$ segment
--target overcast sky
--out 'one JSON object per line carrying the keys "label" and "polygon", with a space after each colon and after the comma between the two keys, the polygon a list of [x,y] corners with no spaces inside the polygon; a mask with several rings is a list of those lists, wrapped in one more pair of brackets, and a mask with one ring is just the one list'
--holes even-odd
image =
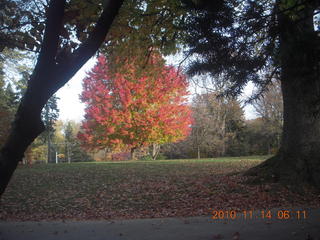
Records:
{"label": "overcast sky", "polygon": [[[86,72],[90,71],[90,69],[94,66],[95,62],[94,57],[86,63],[68,83],[57,92],[57,96],[61,99],[58,101],[58,105],[60,112],[59,119],[65,121],[69,120],[73,120],[78,122],[82,120],[84,115],[84,104],[80,102],[79,97],[82,90],[82,79],[86,76]],[[253,110],[252,106],[247,106],[244,108],[245,112],[245,116],[248,120],[256,117]],[[245,89],[245,95],[250,95],[253,88],[252,84],[249,84]],[[172,64],[171,60],[167,61]],[[192,93],[192,88],[191,91]]]}

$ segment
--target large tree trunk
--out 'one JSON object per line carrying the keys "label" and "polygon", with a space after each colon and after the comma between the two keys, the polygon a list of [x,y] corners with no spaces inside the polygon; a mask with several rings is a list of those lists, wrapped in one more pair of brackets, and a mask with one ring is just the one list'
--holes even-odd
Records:
{"label": "large tree trunk", "polygon": [[279,180],[294,183],[301,183],[308,182],[320,188],[320,90],[319,67],[319,38],[314,30],[312,15],[316,6],[306,5],[305,8],[298,13],[301,20],[291,17],[288,12],[279,14],[280,34],[281,83],[284,105],[284,121],[281,147],[277,155],[255,168],[248,171],[248,173],[261,176],[265,179]]}
{"label": "large tree trunk", "polygon": [[28,83],[28,87],[15,116],[11,131],[7,140],[0,152],[0,197],[6,188],[12,175],[18,164],[22,159],[27,148],[40,133],[44,131],[45,127],[41,119],[41,113],[42,109],[50,97],[70,79],[98,49],[103,42],[109,29],[124,0],[111,0],[106,2],[104,10],[87,40],[85,41],[74,51],[58,61],[59,38],[63,22],[65,2],[65,0],[51,0],[48,9],[44,36],[40,51],[34,71]]}
{"label": "large tree trunk", "polygon": [[40,117],[41,113],[41,109],[34,107],[34,100],[26,95],[22,101],[16,114],[15,120],[12,126],[11,132],[5,144],[1,150],[0,155],[0,195],[3,193],[13,173],[16,168],[19,161],[21,161],[27,148],[40,133],[45,129]]}

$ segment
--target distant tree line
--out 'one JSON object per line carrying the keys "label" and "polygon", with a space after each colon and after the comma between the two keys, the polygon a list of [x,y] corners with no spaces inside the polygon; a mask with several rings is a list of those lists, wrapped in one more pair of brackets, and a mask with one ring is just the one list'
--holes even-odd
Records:
{"label": "distant tree line", "polygon": [[225,97],[220,97],[218,92],[205,93],[194,97],[192,102],[192,106],[194,121],[191,134],[183,141],[176,143],[165,144],[162,148],[161,153],[170,159],[179,158],[200,158],[228,156],[263,155],[275,154],[279,149],[282,130],[283,113],[282,106],[282,98],[279,81],[274,81],[263,94],[259,98],[252,102],[252,104],[258,117],[256,119],[246,120],[244,116],[244,112],[239,101],[237,99]]}

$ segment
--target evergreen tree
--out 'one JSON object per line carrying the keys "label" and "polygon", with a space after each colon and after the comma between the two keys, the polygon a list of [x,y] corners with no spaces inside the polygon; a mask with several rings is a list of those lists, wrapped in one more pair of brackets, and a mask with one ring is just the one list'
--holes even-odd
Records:
{"label": "evergreen tree", "polygon": [[8,135],[10,129],[11,121],[13,120],[14,114],[17,108],[18,100],[17,94],[14,92],[10,83],[6,84],[5,81],[4,65],[4,61],[0,61],[0,147],[4,142],[5,140]]}
{"label": "evergreen tree", "polygon": [[55,132],[54,126],[54,122],[58,119],[59,115],[59,110],[57,105],[57,101],[58,99],[54,94],[48,101],[45,105],[42,112],[42,118],[45,125],[46,129],[40,136],[40,137],[43,141],[43,142],[47,143],[47,152],[48,150],[47,157],[47,161],[48,163],[52,162],[52,138],[54,135],[54,130]]}
{"label": "evergreen tree", "polygon": [[67,121],[69,122],[63,124],[63,131],[65,152],[66,160],[69,162],[84,162],[93,161],[93,160],[85,150],[81,147],[81,143],[77,137],[77,135],[79,132],[80,127],[80,123],[77,123],[73,121]]}
{"label": "evergreen tree", "polygon": [[288,1],[283,0],[275,1],[242,1],[224,0],[212,1],[208,0],[192,1],[184,0],[191,11],[185,25],[187,34],[188,54],[194,57],[189,67],[189,74],[209,74],[214,77],[224,76],[223,81],[230,81],[230,86],[226,93],[232,95],[237,95],[241,93],[246,83],[250,81],[256,84],[262,92],[275,76],[280,79],[283,96],[284,106],[283,132],[280,150],[276,156],[268,160],[248,173],[254,175],[262,175],[264,179],[268,179],[272,181],[281,180],[293,183],[308,182],[320,187],[320,125],[319,62],[320,58],[319,49],[319,34],[315,28],[313,17],[320,5],[319,1],[302,1],[298,0]]}

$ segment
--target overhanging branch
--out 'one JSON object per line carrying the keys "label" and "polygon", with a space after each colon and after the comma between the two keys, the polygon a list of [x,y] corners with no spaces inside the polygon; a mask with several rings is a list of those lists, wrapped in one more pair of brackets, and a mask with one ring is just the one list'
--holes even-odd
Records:
{"label": "overhanging branch", "polygon": [[104,41],[109,30],[118,12],[124,1],[125,0],[109,0],[106,4],[102,13],[95,27],[89,36],[87,40],[80,45],[79,48],[74,51],[71,56],[63,61],[59,65],[61,71],[62,71],[64,78],[62,78],[58,84],[55,84],[58,89],[64,85],[94,54],[99,48]]}
{"label": "overhanging branch", "polygon": [[37,65],[45,62],[48,63],[48,62],[52,64],[54,63],[54,59],[56,55],[59,44],[59,40],[60,30],[61,30],[63,21],[65,4],[65,0],[51,0],[49,6],[48,11],[48,15],[46,23],[45,31],[40,53],[38,59],[36,68],[41,66]]}

